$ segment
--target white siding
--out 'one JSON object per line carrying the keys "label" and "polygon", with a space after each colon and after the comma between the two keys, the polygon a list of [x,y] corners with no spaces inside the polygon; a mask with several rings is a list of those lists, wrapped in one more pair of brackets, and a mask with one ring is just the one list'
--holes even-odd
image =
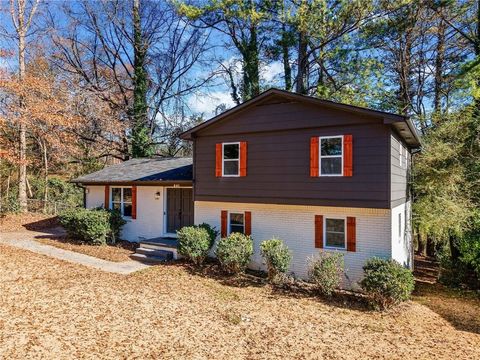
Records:
{"label": "white siding", "polygon": [[258,269],[264,269],[259,250],[260,243],[275,236],[283,240],[292,252],[293,257],[290,271],[299,277],[305,278],[308,270],[308,259],[313,257],[321,251],[333,251],[316,249],[314,245],[314,215],[333,216],[356,216],[356,252],[345,252],[345,266],[348,278],[345,282],[344,287],[356,287],[355,283],[361,279],[363,273],[362,266],[367,259],[373,256],[391,258],[391,214],[389,209],[367,209],[309,206],[253,204],[195,201],[195,224],[206,222],[220,229],[221,217],[221,210],[236,211],[252,211],[252,235],[255,251],[251,267]]}
{"label": "white siding", "polygon": [[[391,215],[392,229],[391,233],[392,245],[392,258],[408,268],[412,268],[412,238],[411,215],[411,203],[407,202],[396,207],[391,210]],[[401,228],[399,221],[399,216],[401,216]]]}
{"label": "white siding", "polygon": [[[143,239],[158,237],[164,235],[164,187],[148,186],[137,186],[137,219],[127,219],[127,223],[123,228],[121,236],[125,240],[137,242]],[[86,195],[86,208],[103,207],[104,199],[104,186],[87,186],[88,192]],[[155,193],[160,192],[160,198],[156,199]]]}

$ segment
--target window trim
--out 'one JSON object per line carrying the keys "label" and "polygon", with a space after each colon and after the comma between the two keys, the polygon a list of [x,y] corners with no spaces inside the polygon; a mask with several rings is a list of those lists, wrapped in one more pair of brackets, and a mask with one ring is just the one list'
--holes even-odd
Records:
{"label": "window trim", "polygon": [[[222,142],[222,177],[240,177],[240,159],[241,155],[240,150],[240,142]],[[238,159],[225,159],[224,156],[224,149],[225,145],[238,145]],[[238,163],[237,174],[225,174],[225,165],[224,167],[225,161],[238,161]]]}
{"label": "window trim", "polygon": [[230,215],[233,214],[241,214],[243,217],[243,234],[245,234],[245,211],[228,211],[227,218],[227,235],[229,235],[232,233],[231,230],[231,219]]}
{"label": "window trim", "polygon": [[[319,165],[318,163],[319,169],[319,176],[332,177],[340,177],[344,176],[344,135],[335,135],[333,136],[319,136],[319,143],[318,147],[319,157]],[[341,155],[322,155],[322,139],[330,139],[332,138],[341,138],[341,151],[342,151]],[[341,158],[341,172],[338,174],[323,174],[322,171],[322,158]]]}
{"label": "window trim", "polygon": [[[133,190],[132,186],[110,186],[110,200],[109,209],[113,211],[113,205],[114,203],[118,203],[117,201],[113,201],[113,189],[117,189],[117,188],[121,189],[121,197],[120,201],[121,207],[120,206],[121,212],[120,210],[122,218],[130,219],[133,217],[124,215],[124,203],[125,205],[124,198],[124,193],[123,189],[128,188],[126,189],[131,189],[133,195]],[[131,202],[126,202],[126,204],[131,204],[132,206],[132,211],[133,209],[133,197]]]}
{"label": "window trim", "polygon": [[[324,216],[323,223],[323,249],[334,250],[347,251],[347,219],[346,217],[332,216]],[[336,220],[343,220],[344,224],[344,247],[340,247],[330,246],[327,245],[327,219]]]}

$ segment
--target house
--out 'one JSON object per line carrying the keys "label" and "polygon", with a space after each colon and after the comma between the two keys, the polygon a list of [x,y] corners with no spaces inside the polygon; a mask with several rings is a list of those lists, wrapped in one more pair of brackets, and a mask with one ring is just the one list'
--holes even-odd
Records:
{"label": "house", "polygon": [[188,169],[191,159],[145,159],[131,160],[75,180],[86,187],[86,207],[106,205],[121,209],[126,217],[130,214],[130,222],[125,226],[124,237],[135,242],[144,238],[174,236],[173,231],[192,222],[191,211],[193,205],[193,222],[197,224],[205,222],[217,227],[224,236],[237,231],[252,235],[255,251],[251,267],[263,268],[259,247],[261,241],[274,237],[281,238],[292,251],[291,271],[300,278],[307,275],[308,259],[323,251],[341,251],[344,255],[349,287],[362,277],[362,266],[367,259],[376,256],[395,259],[407,267],[412,267],[411,207],[408,182],[412,153],[420,149],[420,141],[412,122],[404,116],[313,98],[275,89],[270,90],[183,133],[180,138],[193,142],[193,169],[189,166],[190,175],[177,169]]}

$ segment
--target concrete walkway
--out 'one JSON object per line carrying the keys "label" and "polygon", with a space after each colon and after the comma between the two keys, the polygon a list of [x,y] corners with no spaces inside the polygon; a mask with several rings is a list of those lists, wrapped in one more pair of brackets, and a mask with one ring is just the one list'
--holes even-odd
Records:
{"label": "concrete walkway", "polygon": [[0,243],[31,251],[40,254],[49,256],[58,259],[95,268],[107,272],[122,274],[129,274],[149,267],[149,265],[136,261],[114,262],[108,261],[72,251],[60,249],[53,246],[42,244],[33,240],[37,237],[56,237],[65,235],[62,228],[55,228],[39,232],[29,231],[14,233],[6,233],[0,234]]}

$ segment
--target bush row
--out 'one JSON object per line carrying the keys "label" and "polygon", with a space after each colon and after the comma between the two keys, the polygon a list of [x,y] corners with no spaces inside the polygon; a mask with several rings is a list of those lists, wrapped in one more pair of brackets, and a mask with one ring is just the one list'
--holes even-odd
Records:
{"label": "bush row", "polygon": [[[372,258],[366,262],[363,268],[364,272],[364,277],[360,283],[361,288],[367,296],[372,306],[378,309],[385,309],[409,299],[414,287],[414,278],[411,270],[405,268],[395,261],[376,258]],[[324,252],[309,261],[309,280],[321,295],[331,296],[340,288],[345,274],[343,253],[338,252]],[[253,242],[251,237],[238,233],[233,233],[228,236],[220,239],[214,252],[223,270],[229,274],[239,274],[245,270],[253,254]],[[218,235],[215,229],[206,224],[196,226],[186,227],[178,231],[179,241],[179,253],[197,265],[201,265],[211,250]],[[291,252],[282,240],[274,238],[262,242],[260,246],[261,255],[266,266],[269,280],[274,283],[282,280],[288,271],[292,257]]]}

